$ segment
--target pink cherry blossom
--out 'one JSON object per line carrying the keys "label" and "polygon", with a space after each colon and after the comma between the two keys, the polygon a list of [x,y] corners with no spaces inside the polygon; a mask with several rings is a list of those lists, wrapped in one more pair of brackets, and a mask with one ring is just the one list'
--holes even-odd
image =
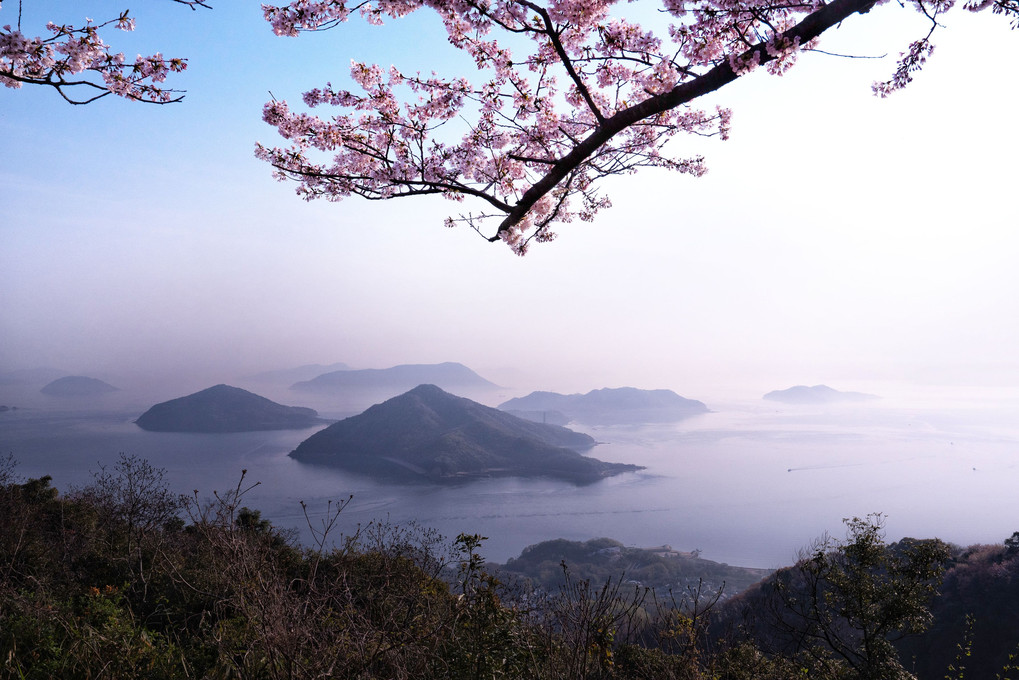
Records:
{"label": "pink cherry blossom", "polygon": [[[20,26],[4,25],[0,32],[0,84],[16,90],[24,85],[41,85],[54,88],[66,101],[76,104],[85,104],[111,94],[138,101],[160,103],[179,101],[181,97],[178,91],[162,86],[169,74],[187,69],[186,58],[164,58],[160,52],[150,56],[138,55],[133,62],[128,62],[123,53],[113,51],[101,35],[105,29],[135,30],[135,20],[125,11],[113,19],[98,23],[89,18],[80,26],[60,25],[50,22],[45,28],[47,35],[32,37],[25,36]],[[202,0],[173,0],[192,8],[209,6]]]}
{"label": "pink cherry blossom", "polygon": [[[663,0],[661,7],[668,24],[659,33],[613,13],[614,0],[382,0],[370,3],[351,0],[296,0],[285,6],[262,6],[276,34],[287,36],[336,27],[359,14],[374,25],[424,8],[438,14],[451,44],[470,56],[478,69],[474,78],[437,76],[352,61],[350,76],[353,92],[328,85],[304,94],[307,107],[336,106],[342,111],[330,117],[292,109],[284,100],[268,103],[263,116],[290,145],[281,147],[258,145],[255,154],[272,165],[278,179],[294,181],[302,198],[337,200],[353,195],[375,200],[428,194],[444,196],[470,209],[445,219],[446,226],[462,224],[523,254],[532,242],[552,240],[552,224],[591,220],[611,203],[600,187],[603,178],[654,166],[700,177],[707,169],[702,158],[675,156],[670,141],[687,134],[728,138],[732,113],[726,108],[699,109],[694,100],[762,67],[778,76],[794,66],[801,51],[813,49],[820,34],[856,13],[868,13],[875,0],[799,0],[788,4],[762,0]],[[882,95],[904,84],[930,51],[924,40],[910,49],[891,84],[876,88]],[[912,0],[933,20],[951,6],[952,0]]]}
{"label": "pink cherry blossom", "polygon": [[[269,102],[263,116],[291,146],[257,146],[256,155],[273,166],[276,178],[297,182],[297,193],[306,199],[339,200],[351,195],[378,200],[432,193],[472,207],[445,220],[447,226],[462,224],[524,255],[531,243],[552,240],[552,224],[591,220],[611,203],[599,186],[603,178],[653,166],[697,176],[707,171],[702,157],[677,158],[666,144],[684,133],[728,139],[732,113],[726,108],[695,108],[694,100],[762,67],[777,76],[792,68],[801,52],[813,50],[822,32],[887,0],[800,0],[778,3],[767,0],[662,0],[662,15],[672,20],[658,33],[613,14],[613,0],[417,0],[296,0],[282,7],[263,5],[264,15],[279,36],[335,28],[357,13],[374,25],[424,8],[439,15],[450,43],[470,56],[477,66],[476,78],[428,76],[353,61],[350,76],[357,92],[327,86],[304,94],[307,107],[336,106],[343,111],[329,118],[291,110],[286,102]],[[929,40],[942,14],[952,8],[954,0],[908,0],[931,20],[930,31],[905,51],[891,80],[873,86],[881,97],[908,84],[934,48]],[[1019,16],[1017,0],[971,0],[966,8]]]}

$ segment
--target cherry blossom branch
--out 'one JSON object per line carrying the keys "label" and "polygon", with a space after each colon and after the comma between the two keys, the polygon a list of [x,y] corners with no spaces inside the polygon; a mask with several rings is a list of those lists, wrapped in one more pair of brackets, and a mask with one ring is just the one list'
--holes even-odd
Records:
{"label": "cherry blossom branch", "polygon": [[990,8],[993,14],[999,14],[1012,17],[1012,29],[1019,28],[1019,0],[971,0],[965,4],[965,8],[970,11],[981,11]]}
{"label": "cherry blossom branch", "polygon": [[[878,0],[660,0],[673,21],[666,40],[608,12],[613,0],[381,0],[371,3],[344,0],[296,0],[283,7],[262,6],[276,34],[294,36],[303,31],[334,28],[358,10],[370,24],[428,7],[438,15],[453,46],[473,58],[483,78],[476,84],[461,78],[425,77],[352,61],[350,75],[360,93],[328,87],[304,94],[307,107],[338,106],[345,112],[328,119],[291,110],[284,100],[267,103],[262,116],[291,145],[280,149],[257,145],[255,154],[272,165],[277,178],[295,180],[299,196],[337,201],[352,194],[377,200],[435,193],[451,200],[478,199],[488,205],[488,212],[462,214],[446,224],[463,223],[490,241],[502,240],[522,255],[531,241],[550,241],[552,223],[588,221],[611,201],[599,191],[599,179],[655,166],[697,176],[705,172],[703,158],[668,158],[664,146],[679,133],[727,138],[731,112],[720,107],[709,113],[692,107],[696,101],[759,67],[779,76],[794,65],[800,51],[815,50],[818,37],[856,13],[868,13]],[[1019,0],[971,0],[973,11],[986,7],[1013,16]],[[908,0],[933,18],[950,8],[953,0]],[[914,48],[915,55],[899,63],[907,77],[922,65],[923,49]],[[497,39],[499,31],[512,37],[511,48]],[[322,153],[332,160],[314,160]]]}
{"label": "cherry blossom branch", "polygon": [[[530,209],[570,172],[619,133],[642,121],[673,109],[719,89],[735,80],[741,73],[732,65],[754,63],[760,65],[778,58],[767,50],[767,45],[760,43],[734,59],[719,64],[703,75],[677,86],[667,93],[653,97],[619,112],[602,123],[599,128],[574,148],[570,153],[555,164],[543,178],[531,186],[500,224],[497,233],[488,240],[493,242],[502,238],[502,234],[512,229]],[[784,32],[781,38],[798,44],[805,44],[852,15],[873,4],[873,0],[836,0],[804,18],[797,26]]]}
{"label": "cherry blossom branch", "polygon": [[[133,63],[126,62],[123,53],[114,53],[99,33],[108,26],[125,31],[134,31],[135,22],[125,10],[115,19],[100,23],[87,19],[85,25],[78,27],[47,23],[48,37],[26,37],[21,30],[21,4],[19,0],[17,28],[5,24],[0,31],[0,83],[9,88],[17,89],[26,84],[53,88],[64,100],[72,104],[88,104],[111,94],[137,101],[162,104],[181,101],[179,91],[162,87],[169,73],[184,71],[187,67],[186,59],[165,58],[159,53],[145,57],[139,55]],[[198,7],[211,8],[205,0],[172,0],[194,10]],[[93,95],[71,96],[71,92],[93,91]]]}
{"label": "cherry blossom branch", "polygon": [[583,79],[579,76],[573,65],[573,61],[565,49],[549,14],[545,9],[531,2],[525,0],[521,4],[537,13],[545,27],[545,33],[569,76],[576,86],[582,97],[599,123],[604,123],[605,118],[600,109],[595,102]]}

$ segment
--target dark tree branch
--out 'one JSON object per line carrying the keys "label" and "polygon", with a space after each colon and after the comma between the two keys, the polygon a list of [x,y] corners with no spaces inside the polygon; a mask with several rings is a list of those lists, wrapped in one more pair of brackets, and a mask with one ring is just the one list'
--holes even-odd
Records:
{"label": "dark tree branch", "polygon": [[[501,222],[497,231],[489,240],[494,242],[525,216],[530,209],[573,171],[591,157],[616,135],[641,121],[690,102],[725,86],[739,77],[726,60],[702,75],[678,85],[668,92],[652,97],[623,110],[604,120],[594,131],[554,165],[540,180],[531,186]],[[803,45],[857,12],[866,13],[872,6],[874,0],[835,0],[806,17],[795,26],[781,34],[786,40],[796,40]],[[750,59],[755,52],[759,53],[759,64],[763,65],[775,59],[767,50],[763,43],[759,43],[739,56]]]}
{"label": "dark tree branch", "polygon": [[545,32],[562,64],[591,111],[600,124],[604,124],[605,120],[604,116],[595,102],[583,80],[576,71],[570,58],[561,42],[547,10],[526,0],[522,0],[520,4],[536,12],[541,18],[545,27]]}

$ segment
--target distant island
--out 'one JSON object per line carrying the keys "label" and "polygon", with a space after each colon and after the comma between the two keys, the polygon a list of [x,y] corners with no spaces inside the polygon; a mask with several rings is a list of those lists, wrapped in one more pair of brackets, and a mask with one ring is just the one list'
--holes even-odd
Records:
{"label": "distant island", "polygon": [[484,379],[472,370],[460,363],[448,362],[437,364],[421,364],[401,365],[383,369],[338,370],[322,374],[312,379],[295,383],[290,389],[297,391],[328,393],[349,390],[388,390],[400,393],[422,384],[432,384],[444,389],[495,389],[499,386]]}
{"label": "distant island", "polygon": [[499,409],[520,414],[531,419],[540,420],[544,412],[558,412],[565,415],[570,420],[588,424],[630,424],[677,421],[692,416],[710,412],[703,402],[682,397],[669,389],[645,390],[630,387],[595,389],[585,394],[574,394],[566,395],[553,392],[537,391],[523,397],[514,398],[499,405]]}
{"label": "distant island", "polygon": [[603,583],[610,578],[625,578],[628,584],[658,589],[662,593],[672,590],[679,594],[698,587],[703,597],[718,595],[725,599],[742,591],[771,574],[773,570],[733,566],[701,558],[699,549],[683,553],[668,545],[646,548],[628,547],[619,541],[608,538],[598,538],[583,542],[557,539],[542,542],[525,548],[517,558],[512,558],[504,565],[497,565],[500,571],[528,579],[534,585],[552,593],[562,585],[564,578],[562,564],[566,564],[573,580],[589,579],[594,583]]}
{"label": "distant island", "polygon": [[220,384],[190,395],[154,405],[135,421],[138,426],[148,431],[174,432],[219,433],[268,430],[301,429],[322,423],[316,411],[309,408],[285,406],[240,388]]}
{"label": "distant island", "polygon": [[246,380],[259,381],[267,381],[289,384],[299,381],[305,381],[313,379],[326,373],[346,370],[350,370],[350,366],[340,361],[329,365],[309,364],[287,369],[281,369],[261,372],[247,377]]}
{"label": "distant island", "polygon": [[762,399],[790,404],[827,404],[843,402],[858,402],[878,399],[877,395],[855,392],[841,392],[825,385],[806,386],[801,385],[782,390],[773,391],[764,395]]}
{"label": "distant island", "polygon": [[553,425],[532,422],[448,393],[434,385],[421,385],[403,394],[371,407],[362,414],[337,422],[306,439],[290,455],[299,461],[339,467],[392,479],[448,482],[488,476],[552,477],[578,483],[589,483],[616,474],[642,469],[635,465],[609,463],[581,455],[578,451],[591,448],[596,442],[590,436]]}
{"label": "distant island", "polygon": [[77,397],[96,396],[118,391],[117,388],[101,380],[84,376],[66,376],[48,383],[39,392],[50,396],[65,397]]}

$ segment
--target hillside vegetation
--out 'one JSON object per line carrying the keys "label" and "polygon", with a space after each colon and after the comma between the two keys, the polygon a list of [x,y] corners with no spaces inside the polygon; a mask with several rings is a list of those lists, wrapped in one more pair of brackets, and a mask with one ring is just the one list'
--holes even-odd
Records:
{"label": "hillside vegetation", "polygon": [[[853,520],[845,540],[819,544],[815,553],[723,606],[717,595],[694,586],[662,592],[613,577],[602,582],[578,578],[566,565],[556,589],[507,586],[484,567],[482,536],[462,535],[449,544],[427,530],[373,523],[339,539],[342,505],[332,507],[329,520],[313,527],[314,545],[302,545],[243,504],[247,481],[209,501],[173,495],[163,484],[162,473],[137,458],[122,456],[117,465],[99,471],[89,486],[59,494],[47,478],[18,480],[12,459],[0,464],[0,678],[408,678],[578,680],[784,680],[794,678],[845,680],[911,679],[912,658],[937,660],[933,648],[947,647],[964,612],[989,625],[965,627],[954,648],[973,652],[921,678],[995,677],[968,669],[1009,662],[999,651],[1014,644],[1018,535],[1010,545],[953,552],[937,540],[884,545],[879,521]],[[710,621],[733,621],[732,612],[753,613],[762,621],[773,609],[760,598],[769,589],[800,618],[788,618],[800,644],[779,648],[748,625],[722,636],[709,630]],[[887,643],[900,633],[927,631],[936,638],[914,637],[915,648],[901,655]],[[929,606],[943,575],[945,594]],[[547,546],[531,553],[560,551]]]}
{"label": "hillside vegetation", "polygon": [[693,588],[699,589],[702,595],[726,599],[768,576],[772,570],[731,566],[701,558],[697,552],[682,553],[667,546],[652,548],[627,547],[621,542],[608,538],[600,538],[582,542],[559,539],[544,542],[525,548],[519,557],[511,559],[501,568],[503,572],[525,578],[535,585],[546,590],[553,590],[562,583],[565,564],[573,578],[603,583],[615,578],[623,579],[625,583],[654,589],[660,592],[685,592]]}

